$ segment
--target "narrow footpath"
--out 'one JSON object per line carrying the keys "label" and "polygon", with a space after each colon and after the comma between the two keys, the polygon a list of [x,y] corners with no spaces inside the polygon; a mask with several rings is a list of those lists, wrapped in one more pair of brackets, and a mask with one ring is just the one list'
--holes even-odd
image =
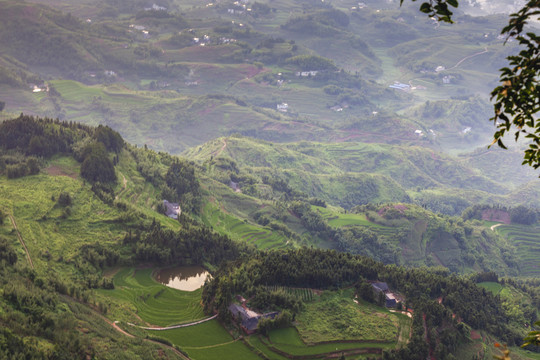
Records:
{"label": "narrow footpath", "polygon": [[215,158],[216,158],[226,149],[227,145],[226,138],[222,139],[223,145],[221,148],[211,155]]}
{"label": "narrow footpath", "polygon": [[34,268],[34,266],[28,250],[26,246],[18,228],[15,221],[14,217],[10,214],[9,213],[9,217],[14,228],[18,238],[26,253],[26,255],[28,262],[30,265],[33,270]]}
{"label": "narrow footpath", "polygon": [[[107,323],[112,326],[115,330],[124,335],[130,338],[137,338],[133,335],[128,333],[122,329],[117,325],[118,321],[113,322],[101,314],[92,309],[94,312],[96,314]],[[181,359],[186,360],[191,360],[191,359],[175,348],[166,344],[154,340],[148,339],[143,339],[143,341],[148,342],[150,342],[169,349],[177,354]]]}

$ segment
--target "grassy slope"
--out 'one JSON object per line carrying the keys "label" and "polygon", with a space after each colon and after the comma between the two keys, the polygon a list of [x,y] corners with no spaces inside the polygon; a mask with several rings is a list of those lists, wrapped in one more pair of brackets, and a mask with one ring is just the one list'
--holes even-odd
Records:
{"label": "grassy slope", "polygon": [[249,223],[241,218],[233,216],[213,205],[209,202],[204,209],[203,215],[205,223],[217,231],[228,235],[234,239],[254,244],[257,248],[266,249],[275,249],[285,247],[289,240],[282,235],[268,228]]}
{"label": "grassy slope", "polygon": [[323,341],[340,340],[379,340],[383,342],[387,341],[391,342],[396,340],[397,336],[398,321],[396,316],[375,306],[365,303],[357,304],[353,303],[353,291],[345,291],[341,293],[325,293],[321,296],[320,301],[306,304],[306,309],[297,316],[298,323],[297,327],[301,338],[306,343],[315,343]]}
{"label": "grassy slope", "polygon": [[[123,227],[115,222],[120,214],[116,209],[107,206],[97,199],[87,186],[83,186],[81,181],[65,176],[50,176],[41,174],[13,180],[0,179],[0,198],[2,198],[2,207],[8,214],[12,214],[29,251],[35,266],[39,271],[46,271],[49,267],[45,255],[49,254],[53,261],[60,259],[68,260],[77,254],[78,249],[85,244],[95,243],[99,238],[101,242],[112,243],[118,242],[123,232]],[[71,214],[66,219],[62,219],[62,209],[56,206],[56,202],[52,201],[51,197],[57,197],[63,190],[70,193],[73,199]],[[56,269],[69,271],[70,267],[61,262],[55,265]],[[45,240],[47,247],[42,246]]]}

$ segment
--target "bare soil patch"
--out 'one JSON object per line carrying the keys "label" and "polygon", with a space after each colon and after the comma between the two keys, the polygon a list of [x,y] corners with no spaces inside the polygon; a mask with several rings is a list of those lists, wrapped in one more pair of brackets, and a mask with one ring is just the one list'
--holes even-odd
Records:
{"label": "bare soil patch", "polygon": [[495,209],[487,209],[482,212],[482,220],[489,221],[494,221],[501,222],[505,224],[510,224],[511,222],[510,214],[507,211]]}
{"label": "bare soil patch", "polygon": [[49,167],[44,169],[48,175],[55,176],[66,176],[74,179],[78,178],[76,173],[69,172],[62,168],[58,166],[51,166]]}

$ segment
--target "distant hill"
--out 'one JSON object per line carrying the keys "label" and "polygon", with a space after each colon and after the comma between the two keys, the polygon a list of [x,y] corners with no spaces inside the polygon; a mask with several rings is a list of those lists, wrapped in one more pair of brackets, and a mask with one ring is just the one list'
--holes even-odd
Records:
{"label": "distant hill", "polygon": [[[471,161],[449,157],[425,148],[394,145],[387,145],[364,143],[318,143],[304,142],[284,144],[278,144],[237,136],[219,139],[189,150],[183,155],[204,164],[219,164],[220,159],[233,163],[235,168],[260,177],[265,175],[283,179],[295,190],[346,208],[370,202],[403,201],[415,201],[436,211],[454,215],[459,214],[467,207],[479,202],[504,203],[512,199],[514,205],[526,202],[530,204],[534,202],[531,198],[519,198],[517,193],[525,190],[512,187],[511,182],[503,177],[488,177],[470,165]],[[231,177],[226,173],[231,169],[223,168],[215,167],[216,178]],[[529,192],[533,199],[537,196]],[[496,161],[505,162],[501,159]]]}

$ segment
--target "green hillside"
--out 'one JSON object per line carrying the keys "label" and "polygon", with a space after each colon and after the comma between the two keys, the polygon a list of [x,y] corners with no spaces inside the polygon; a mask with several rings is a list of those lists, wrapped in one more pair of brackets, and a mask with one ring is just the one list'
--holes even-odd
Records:
{"label": "green hillside", "polygon": [[[414,205],[366,205],[346,214],[338,207],[309,205],[322,203],[287,187],[285,182],[253,183],[259,192],[235,192],[216,178],[231,163],[216,155],[216,163],[191,164],[186,160],[125,144],[119,134],[107,127],[93,127],[23,116],[1,123],[0,194],[2,198],[0,235],[2,287],[0,319],[5,326],[0,335],[11,342],[1,348],[4,354],[41,354],[45,357],[119,357],[150,359],[158,356],[227,359],[289,356],[345,353],[352,356],[404,350],[419,340],[407,342],[407,337],[424,328],[421,324],[372,304],[354,301],[354,285],[360,272],[372,278],[374,269],[389,282],[404,268],[384,265],[364,257],[316,248],[332,248],[364,254],[368,251],[386,262],[414,265],[442,265],[455,271],[490,270],[513,274],[505,243],[480,224],[433,214]],[[219,279],[237,266],[253,266],[255,271],[233,273],[267,277],[245,282],[235,279],[231,294],[255,291],[250,305],[262,311],[270,310],[273,299],[282,299],[282,309],[291,309],[296,315],[296,329],[287,328],[245,338],[224,316],[214,320],[208,301],[219,301],[222,296],[208,297],[222,281],[193,292],[172,289],[157,283],[152,277],[153,270],[164,265],[206,265]],[[519,302],[497,303],[495,298],[486,298],[489,304],[505,308],[498,312],[516,338],[522,336],[517,322],[529,321],[533,290],[525,290]],[[283,279],[275,269],[267,272],[275,261],[283,261],[282,255],[304,258],[309,264],[325,264],[338,272],[314,271],[311,277]],[[183,211],[178,221],[162,215],[163,198],[180,202]],[[427,306],[415,292],[425,290],[400,282],[394,284],[418,308]],[[469,319],[471,326],[482,327],[481,320],[476,320],[456,302],[450,289],[443,303]],[[317,315],[330,309],[341,319],[340,323]],[[450,284],[432,286],[435,297]],[[220,262],[236,260],[234,267],[219,268]],[[408,274],[409,279],[428,275],[443,280],[421,271]],[[155,327],[179,324],[180,328],[159,330]],[[99,172],[91,170],[98,154],[100,163]],[[243,170],[234,175],[247,181],[250,177]],[[337,270],[336,254],[343,258],[337,262],[350,270]],[[378,333],[369,330],[373,325],[385,330]],[[332,345],[319,342],[331,335]],[[506,332],[492,326],[498,337]],[[466,287],[469,280],[462,278],[459,283]],[[297,337],[283,336],[298,330]],[[115,176],[108,174],[109,161]],[[279,320],[287,322],[286,311]],[[264,253],[254,247],[273,250]],[[299,270],[287,273],[301,276]],[[346,319],[359,316],[353,323]]]}
{"label": "green hillside", "polygon": [[505,238],[514,247],[519,260],[520,271],[523,275],[535,277],[540,273],[540,262],[538,254],[540,250],[540,229],[535,225],[530,226],[522,225],[506,225],[502,224],[494,229]]}
{"label": "green hillside", "polygon": [[[513,360],[540,359],[537,347],[519,348],[540,315],[540,245],[538,173],[521,165],[525,141],[506,151],[488,147],[494,133],[489,95],[508,56],[520,50],[516,40],[498,36],[508,20],[506,1],[461,1],[450,25],[421,14],[416,1],[344,0],[255,0],[251,1],[145,0],[0,0],[0,359],[282,360],[337,359],[359,360],[488,359],[501,354],[499,344],[508,344]],[[186,289],[177,285],[196,278],[196,287]]]}
{"label": "green hillside", "polygon": [[[266,196],[268,189],[261,188],[265,179],[271,177],[283,180],[295,191],[324,200],[328,203],[348,208],[359,204],[389,202],[415,202],[432,210],[452,215],[459,215],[467,207],[477,203],[533,204],[537,196],[532,175],[528,169],[514,169],[511,164],[506,165],[510,179],[494,175],[488,165],[479,165],[478,157],[484,156],[491,161],[491,167],[516,154],[504,152],[498,160],[499,151],[491,150],[485,156],[481,150],[469,155],[464,155],[457,159],[421,147],[360,143],[318,143],[302,141],[297,143],[277,144],[234,135],[226,138],[217,139],[188,150],[183,155],[197,162],[207,169],[208,175],[228,186],[231,180],[239,183],[241,188],[247,184],[251,195]],[[522,174],[521,181],[531,181],[525,188],[517,188],[512,180]],[[485,173],[478,171],[477,166],[486,169]],[[526,190],[527,196],[520,196]]]}

